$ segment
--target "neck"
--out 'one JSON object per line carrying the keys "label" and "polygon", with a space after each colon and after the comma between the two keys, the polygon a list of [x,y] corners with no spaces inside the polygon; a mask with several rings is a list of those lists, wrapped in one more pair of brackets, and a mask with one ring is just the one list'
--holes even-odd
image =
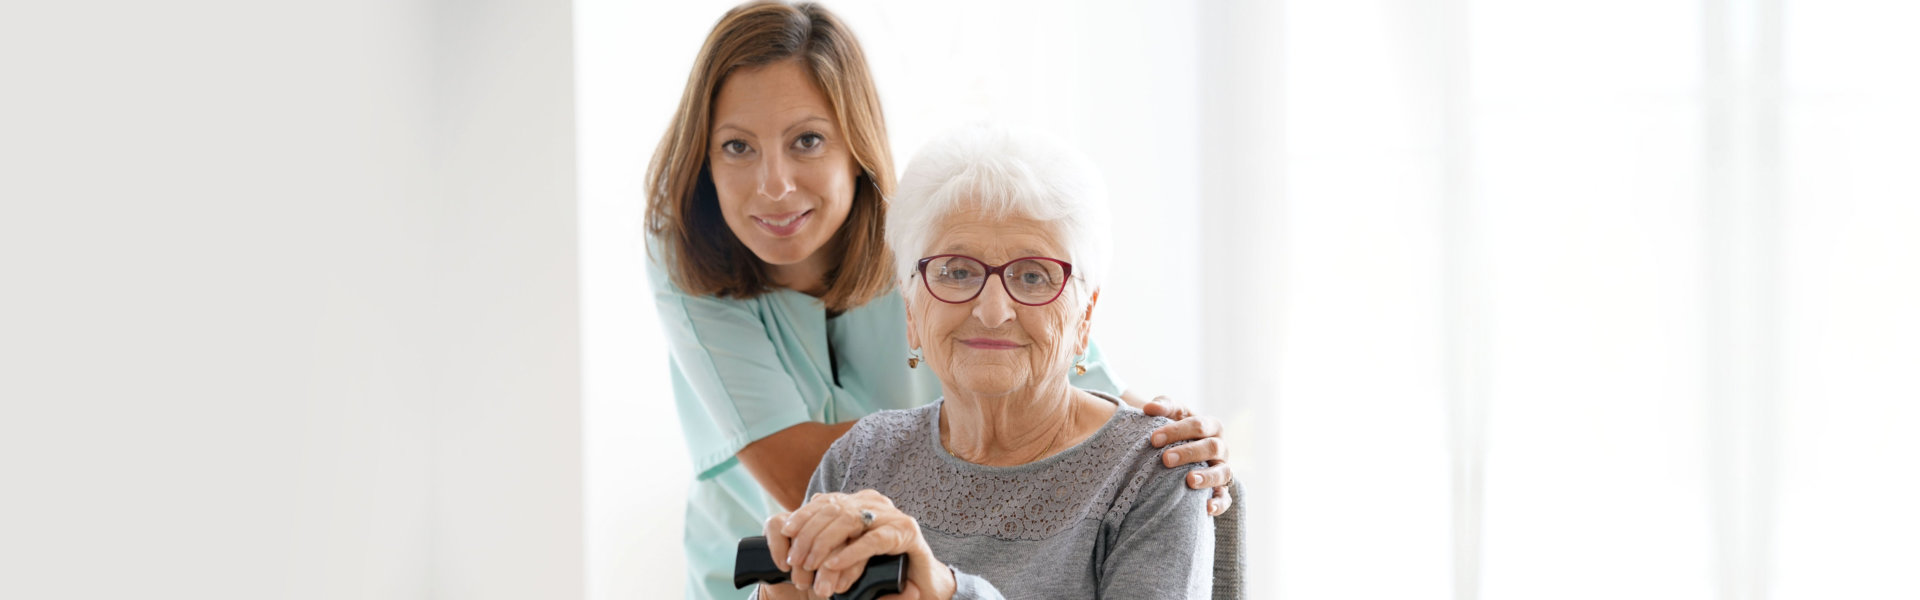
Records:
{"label": "neck", "polygon": [[941,442],[951,455],[968,462],[989,466],[1010,466],[1030,463],[1053,455],[1086,439],[1111,415],[1111,404],[1069,385],[1065,377],[1059,377],[1057,383],[1026,388],[1007,395],[989,396],[944,390],[944,401],[941,410]]}

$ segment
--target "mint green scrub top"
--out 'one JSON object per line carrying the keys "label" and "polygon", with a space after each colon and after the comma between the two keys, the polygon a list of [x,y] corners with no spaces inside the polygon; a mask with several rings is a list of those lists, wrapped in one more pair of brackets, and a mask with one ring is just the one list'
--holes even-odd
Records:
{"label": "mint green scrub top", "polygon": [[[927,366],[909,370],[904,304],[897,290],[831,319],[820,300],[792,290],[777,289],[750,299],[697,296],[681,292],[657,261],[649,261],[650,280],[670,354],[675,404],[695,475],[689,490],[683,541],[688,565],[687,597],[693,599],[745,599],[751,589],[737,590],[732,585],[732,570],[739,538],[762,534],[764,519],[782,510],[734,455],[749,443],[804,421],[831,424],[851,422],[878,411],[919,407],[940,397],[939,381]],[[1086,375],[1072,377],[1075,386],[1119,396],[1124,385],[1109,372],[1097,349],[1090,344]]]}

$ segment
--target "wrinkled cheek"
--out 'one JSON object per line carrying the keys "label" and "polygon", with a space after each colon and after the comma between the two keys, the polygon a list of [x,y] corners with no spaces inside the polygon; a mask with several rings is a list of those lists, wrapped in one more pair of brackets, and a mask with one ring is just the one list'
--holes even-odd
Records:
{"label": "wrinkled cheek", "polygon": [[1059,365],[1063,364],[1071,359],[1065,355],[1065,346],[1058,344],[1035,348],[1034,354],[1030,357],[1032,361],[1031,368],[1038,373],[1051,373],[1057,369]]}

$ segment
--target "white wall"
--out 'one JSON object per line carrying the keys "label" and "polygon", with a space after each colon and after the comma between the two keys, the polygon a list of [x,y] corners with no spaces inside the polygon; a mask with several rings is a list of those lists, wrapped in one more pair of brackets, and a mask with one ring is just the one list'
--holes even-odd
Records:
{"label": "white wall", "polygon": [[579,598],[585,591],[580,319],[571,9],[568,3],[531,0],[436,3],[434,138],[444,252],[436,270],[445,302],[436,316],[446,328],[434,341],[443,351],[436,375],[445,385],[436,401],[432,559],[435,597],[466,599]]}
{"label": "white wall", "polygon": [[[693,478],[668,381],[668,360],[646,278],[644,248],[641,243],[644,169],[678,99],[677,91],[708,27],[721,13],[693,3],[643,3],[626,1],[587,0],[577,2],[574,18],[578,105],[579,211],[585,452],[587,595],[593,599],[681,598],[686,575],[681,543],[686,491]],[[677,78],[669,95],[636,83]],[[686,25],[696,18],[711,19],[703,25]]]}
{"label": "white wall", "polygon": [[10,3],[0,13],[0,166],[0,573],[0,598],[508,598],[578,596],[581,584],[577,300],[574,276],[569,15],[563,3],[338,2],[297,5],[203,2],[94,4]]}

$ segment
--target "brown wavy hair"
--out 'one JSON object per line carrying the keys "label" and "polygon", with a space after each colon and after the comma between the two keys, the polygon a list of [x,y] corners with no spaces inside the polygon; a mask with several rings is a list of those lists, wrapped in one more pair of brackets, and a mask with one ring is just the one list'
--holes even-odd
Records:
{"label": "brown wavy hair", "polygon": [[766,266],[724,223],[708,161],[713,103],[727,76],[735,70],[798,58],[829,101],[861,172],[847,220],[821,250],[843,249],[838,264],[826,274],[823,303],[829,311],[842,312],[861,305],[887,291],[893,283],[891,255],[883,233],[886,205],[896,181],[878,94],[861,47],[850,30],[832,13],[815,3],[751,2],[727,11],[707,37],[690,74],[677,111],[649,165],[646,188],[649,192],[645,222],[648,233],[659,238],[663,261],[674,283],[689,294],[750,298],[766,292],[771,280]]}

